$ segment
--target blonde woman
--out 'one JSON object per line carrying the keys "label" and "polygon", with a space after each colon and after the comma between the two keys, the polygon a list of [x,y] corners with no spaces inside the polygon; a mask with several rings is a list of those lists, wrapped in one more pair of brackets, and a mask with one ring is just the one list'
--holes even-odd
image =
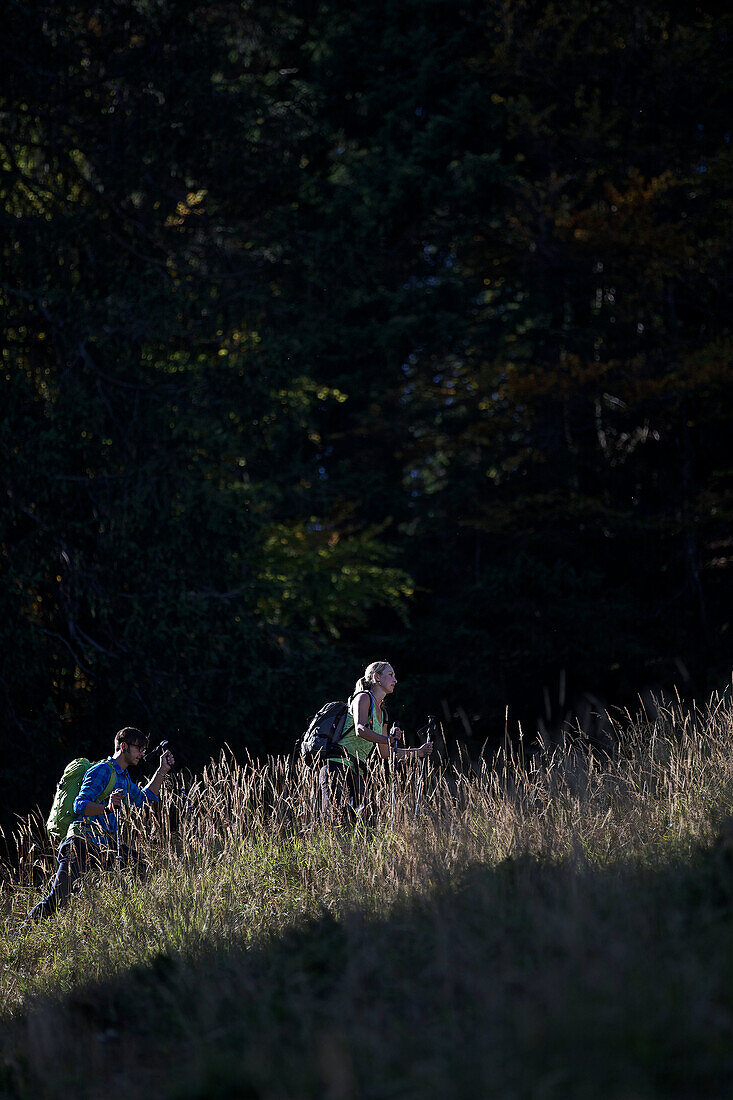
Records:
{"label": "blonde woman", "polygon": [[390,724],[384,704],[384,699],[394,691],[397,679],[391,664],[386,661],[377,661],[370,664],[356,684],[338,748],[322,767],[320,773],[321,802],[324,819],[332,816],[334,811],[344,811],[353,822],[358,808],[366,801],[367,762],[376,745],[382,758],[394,757],[401,759],[412,757],[423,758],[434,750],[430,741],[417,748],[405,748],[395,743],[403,738],[403,731],[394,723]]}

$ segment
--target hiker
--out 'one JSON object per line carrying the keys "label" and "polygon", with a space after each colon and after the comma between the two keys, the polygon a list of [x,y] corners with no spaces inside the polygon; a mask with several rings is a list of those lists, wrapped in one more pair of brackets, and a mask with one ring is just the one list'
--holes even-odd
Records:
{"label": "hiker", "polygon": [[429,740],[418,748],[399,747],[396,742],[403,739],[403,731],[394,723],[390,724],[383,706],[384,699],[394,691],[397,681],[393,668],[387,661],[378,661],[370,664],[356,684],[338,746],[338,751],[328,757],[319,774],[322,814],[325,819],[332,815],[332,808],[344,811],[353,822],[356,818],[357,809],[365,803],[367,792],[367,762],[376,744],[382,758],[423,758],[433,752],[433,744]]}
{"label": "hiker", "polygon": [[136,728],[126,727],[115,733],[115,754],[90,767],[85,773],[73,805],[74,818],[61,842],[58,854],[58,868],[49,892],[28,914],[27,922],[37,922],[51,915],[68,901],[73,887],[87,869],[92,858],[102,866],[114,861],[119,869],[139,861],[137,852],[120,843],[116,812],[124,800],[138,807],[158,801],[162,782],[175,762],[170,751],[162,752],[157,771],[145,788],[139,788],[130,778],[128,769],[144,760],[148,737]]}

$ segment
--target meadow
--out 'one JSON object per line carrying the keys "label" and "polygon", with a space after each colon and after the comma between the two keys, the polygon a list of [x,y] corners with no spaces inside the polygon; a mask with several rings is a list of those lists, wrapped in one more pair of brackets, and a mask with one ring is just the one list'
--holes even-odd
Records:
{"label": "meadow", "polygon": [[52,854],[36,814],[5,839],[0,901],[4,932],[0,946],[0,1096],[15,1099],[154,1095],[181,1100],[253,1100],[425,1098],[582,1098],[721,1097],[733,1094],[733,804],[733,712],[728,698],[715,696],[706,707],[662,706],[654,718],[625,716],[614,723],[614,740],[602,749],[569,732],[559,745],[522,741],[489,759],[428,765],[419,813],[415,813],[420,766],[398,767],[394,780],[380,764],[374,770],[371,816],[355,827],[325,827],[318,818],[314,775],[284,759],[238,762],[228,750],[185,787],[171,785],[160,807],[145,819],[129,813],[124,828],[150,861],[146,873],[90,874],[68,908],[44,924],[12,937],[53,870]]}

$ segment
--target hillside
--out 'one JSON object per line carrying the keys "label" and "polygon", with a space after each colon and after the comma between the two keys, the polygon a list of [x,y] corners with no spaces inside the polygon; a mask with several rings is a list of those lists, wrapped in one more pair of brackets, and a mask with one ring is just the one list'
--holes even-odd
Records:
{"label": "hillside", "polygon": [[666,710],[651,726],[640,720],[616,727],[618,746],[604,756],[573,740],[472,767],[433,768],[420,813],[414,818],[417,769],[400,773],[392,818],[390,778],[375,774],[375,821],[358,829],[325,829],[316,822],[308,776],[290,776],[283,760],[239,763],[223,755],[182,796],[172,791],[147,835],[138,834],[152,865],[143,882],[126,875],[87,879],[82,893],[62,915],[12,941],[9,935],[38,895],[45,849],[32,821],[20,837],[20,857],[3,878],[1,1095],[14,1098],[148,1096],[193,1100],[221,1098],[548,1097],[720,1097],[733,1088],[733,846],[724,821],[733,806],[733,714],[718,698],[703,711]]}

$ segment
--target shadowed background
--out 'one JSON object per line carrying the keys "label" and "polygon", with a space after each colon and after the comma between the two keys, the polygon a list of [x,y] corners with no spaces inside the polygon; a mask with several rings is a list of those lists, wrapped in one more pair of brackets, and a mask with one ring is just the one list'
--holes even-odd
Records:
{"label": "shadowed background", "polygon": [[226,741],[236,749],[286,751],[322,701],[345,695],[366,661],[387,657],[403,682],[395,699],[406,726],[435,710],[476,743],[501,737],[506,704],[534,730],[540,713],[548,727],[579,710],[582,691],[621,704],[649,685],[702,694],[728,676],[731,652],[730,124],[724,92],[729,81],[731,17],[718,4],[463,3],[365,0],[354,12],[334,3],[11,3],[0,47],[3,365],[0,374],[0,706],[5,764],[0,784],[2,818],[45,800],[69,756],[106,754],[114,729],[131,722],[175,739],[180,758],[195,766]]}

